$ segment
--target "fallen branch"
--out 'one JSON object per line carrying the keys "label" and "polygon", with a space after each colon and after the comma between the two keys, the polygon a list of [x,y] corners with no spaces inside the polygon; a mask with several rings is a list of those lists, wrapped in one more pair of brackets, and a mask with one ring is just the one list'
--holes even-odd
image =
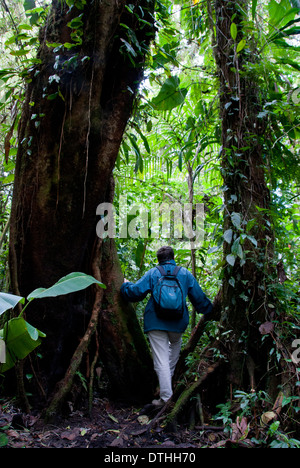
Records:
{"label": "fallen branch", "polygon": [[93,392],[94,376],[96,363],[97,363],[99,355],[99,347],[98,334],[96,329],[96,350],[95,354],[91,367],[90,372],[89,391],[89,413],[91,417],[92,410]]}
{"label": "fallen branch", "polygon": [[[221,363],[217,362],[207,368],[205,373],[195,382],[188,387],[177,400],[174,405],[172,398],[162,407],[156,415],[147,426],[147,427],[142,429],[132,435],[139,435],[143,433],[148,432],[154,428],[159,422],[163,421],[169,425],[174,421],[176,417],[187,402],[194,393],[206,379]],[[169,414],[165,419],[164,415],[173,407]]]}
{"label": "fallen branch", "polygon": [[204,373],[198,380],[194,382],[185,390],[183,392],[176,402],[173,409],[167,417],[165,421],[168,424],[172,424],[173,422],[186,404],[193,395],[207,378],[211,374],[213,373],[220,364],[220,362],[217,362],[212,365],[208,367]]}
{"label": "fallen branch", "polygon": [[204,425],[198,426],[198,425],[194,427],[195,430],[204,431],[202,430],[209,431],[213,431],[220,432],[224,431],[225,427],[226,426],[216,426]]}
{"label": "fallen branch", "polygon": [[221,315],[221,289],[215,299],[213,303],[213,310],[209,318],[202,316],[199,321],[197,325],[193,330],[190,338],[183,350],[181,352],[180,357],[177,364],[174,375],[174,381],[178,381],[180,376],[186,371],[186,359],[189,354],[193,352],[197,345],[205,329],[208,320],[219,320]]}

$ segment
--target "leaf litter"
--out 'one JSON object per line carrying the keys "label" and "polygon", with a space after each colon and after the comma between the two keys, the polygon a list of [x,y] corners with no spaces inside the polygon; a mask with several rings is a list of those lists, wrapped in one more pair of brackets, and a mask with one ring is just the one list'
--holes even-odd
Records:
{"label": "leaf litter", "polygon": [[[46,424],[40,415],[28,415],[20,411],[9,402],[0,404],[0,448],[107,448],[111,447],[122,448],[195,448],[224,446],[228,441],[228,436],[223,431],[223,427],[197,426],[190,430],[185,424],[177,426],[176,432],[168,432],[164,426],[162,420],[158,420],[158,424],[151,425],[157,413],[157,409],[151,410],[133,407],[103,399],[95,398],[91,414],[84,409],[71,412],[67,417],[61,419],[55,424]],[[238,426],[239,431],[244,431],[245,423],[243,420]],[[245,443],[247,435],[243,432]]]}

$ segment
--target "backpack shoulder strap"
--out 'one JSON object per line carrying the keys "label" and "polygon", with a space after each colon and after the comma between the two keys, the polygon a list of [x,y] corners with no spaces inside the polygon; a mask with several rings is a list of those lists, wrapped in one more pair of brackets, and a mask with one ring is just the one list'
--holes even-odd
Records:
{"label": "backpack shoulder strap", "polygon": [[176,266],[173,271],[173,275],[176,276],[177,276],[178,273],[181,268],[180,266]]}
{"label": "backpack shoulder strap", "polygon": [[[158,267],[156,267],[159,271],[162,276],[166,276],[167,274],[162,266],[158,265],[156,266]],[[177,266],[176,266],[173,271],[172,276],[177,276],[178,273],[181,267]]]}
{"label": "backpack shoulder strap", "polygon": [[165,277],[166,273],[163,267],[159,265],[155,267],[160,271],[160,272],[163,277],[164,275]]}
{"label": "backpack shoulder strap", "polygon": [[[160,272],[162,276],[166,276],[167,274],[162,266],[159,265],[155,267],[160,271]],[[175,276],[176,277],[178,273],[181,268],[180,266],[176,266],[173,271],[172,276]]]}

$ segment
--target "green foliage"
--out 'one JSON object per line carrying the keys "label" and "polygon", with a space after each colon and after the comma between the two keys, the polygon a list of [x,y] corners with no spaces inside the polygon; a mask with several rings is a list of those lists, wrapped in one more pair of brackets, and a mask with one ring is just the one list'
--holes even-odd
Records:
{"label": "green foliage", "polygon": [[[40,299],[60,296],[85,289],[91,285],[96,284],[103,289],[106,286],[91,276],[80,272],[76,272],[63,277],[59,281],[49,288],[39,288],[35,290],[27,296],[27,303],[18,317],[8,320],[0,331],[0,352],[1,360],[0,371],[5,372],[14,366],[16,362],[23,359],[37,347],[41,344],[40,338],[45,338],[45,334],[34,327],[24,320],[22,316],[25,310],[34,299]],[[26,298],[5,293],[0,293],[0,315],[9,310],[14,308],[20,302],[24,303]],[[3,342],[6,344],[3,349]],[[2,355],[6,358],[2,360]]]}
{"label": "green foliage", "polygon": [[0,293],[0,315],[2,315],[5,311],[15,307],[22,299],[23,301],[23,297],[5,293]]}
{"label": "green foliage", "polygon": [[10,427],[8,426],[3,426],[5,427],[1,427],[0,432],[1,430],[0,435],[0,447],[6,447],[4,446],[8,445],[9,440],[7,436],[4,432],[1,432],[6,430]]}
{"label": "green foliage", "polygon": [[[232,214],[232,220],[235,231],[229,230],[222,232],[223,216],[223,191],[227,190],[223,185],[219,156],[221,146],[216,73],[213,50],[210,46],[210,34],[215,34],[212,24],[211,12],[202,4],[195,2],[192,7],[184,1],[179,1],[174,5],[170,2],[158,2],[157,9],[158,33],[147,68],[147,78],[141,88],[141,101],[131,122],[122,145],[115,174],[116,180],[116,206],[120,194],[126,192],[128,196],[128,203],[144,203],[149,210],[152,203],[157,203],[177,201],[182,204],[188,201],[188,176],[192,169],[193,203],[203,202],[205,206],[205,237],[202,247],[196,253],[198,278],[210,296],[214,296],[223,277],[224,269],[228,266],[233,267],[237,261],[245,263],[248,257],[247,245],[252,245],[262,260],[265,252],[258,253],[258,241],[252,234],[255,218],[245,223],[238,211]],[[260,61],[249,60],[240,72],[257,82],[263,99],[263,112],[257,114],[258,123],[261,118],[268,124],[260,143],[263,147],[265,168],[272,196],[272,208],[269,214],[275,227],[276,247],[274,266],[281,260],[289,277],[285,284],[274,285],[273,278],[268,286],[280,301],[281,309],[278,314],[290,307],[291,289],[294,298],[293,307],[293,319],[299,324],[299,299],[297,295],[299,272],[299,234],[299,151],[296,143],[299,136],[298,104],[291,97],[291,93],[300,85],[297,73],[296,46],[298,9],[284,0],[278,3],[274,0],[265,4],[253,0],[252,5],[252,20],[244,22],[243,31],[238,31],[232,17],[231,35],[236,44],[236,53],[260,54]],[[121,253],[127,278],[137,279],[145,267],[152,266],[155,259],[152,239],[118,240],[120,252],[126,252],[126,261]],[[178,261],[191,267],[189,250],[181,251],[174,237],[165,241],[175,245]],[[222,256],[222,247],[225,242],[232,246],[225,265]],[[143,265],[137,253],[142,251],[146,246]],[[237,280],[232,276],[229,281],[234,288]],[[252,36],[257,41],[257,49],[253,48]],[[232,204],[238,200],[238,194],[232,196]],[[245,286],[244,301],[249,300]],[[275,34],[278,28],[285,36]],[[228,160],[236,156],[228,154]]]}
{"label": "green foliage", "polygon": [[5,323],[4,328],[0,332],[0,340],[3,340],[6,346],[6,358],[4,363],[0,364],[1,373],[3,373],[10,369],[19,361],[23,359],[37,347],[41,344],[41,338],[45,338],[46,335],[34,327],[33,327],[21,317],[17,317],[12,319]]}
{"label": "green foliage", "polygon": [[[216,405],[219,411],[214,417],[214,420],[221,422],[230,438],[235,441],[242,441],[247,439],[252,446],[261,446],[267,448],[300,448],[300,441],[294,438],[290,438],[281,428],[281,422],[276,420],[276,413],[271,411],[272,407],[271,398],[263,391],[248,393],[241,391],[236,391],[234,395],[234,399],[223,404]],[[266,422],[269,417],[271,422]]]}
{"label": "green foliage", "polygon": [[[223,230],[224,202],[224,187],[219,156],[221,148],[218,83],[213,46],[216,34],[214,13],[211,2],[158,0],[156,4],[156,36],[147,60],[144,80],[133,117],[127,127],[114,173],[116,183],[115,210],[120,214],[120,196],[126,194],[128,207],[143,204],[148,212],[154,203],[188,203],[190,188],[193,193],[193,203],[203,203],[205,210],[205,234],[202,245],[196,252],[196,275],[202,286],[212,299],[217,292],[227,267],[233,268],[237,261],[246,262],[248,253],[246,246],[251,245],[257,252],[258,244],[251,232],[256,222],[255,218],[245,222],[237,208],[232,215],[233,229]],[[274,344],[272,352],[276,365],[286,358],[283,349],[290,349],[292,340],[299,336],[300,322],[299,282],[300,278],[300,230],[299,79],[299,2],[287,0],[252,0],[249,4],[249,19],[245,18],[241,29],[235,17],[231,17],[231,40],[234,45],[235,63],[242,54],[244,63],[239,73],[257,84],[261,98],[261,107],[257,112],[257,124],[266,126],[259,142],[262,147],[264,168],[272,200],[268,214],[273,224],[275,238],[274,267],[281,262],[287,279],[275,283],[273,278],[266,278],[266,284],[260,286],[262,293],[274,298],[273,320],[277,334],[272,337]],[[23,2],[12,0],[10,10],[12,18],[7,14],[0,20],[2,51],[0,77],[1,166],[0,171],[1,196],[0,201],[0,238],[9,218],[17,146],[16,133],[25,86],[36,63],[35,53],[38,45],[38,28],[46,18],[47,8],[30,0]],[[142,226],[137,224],[137,238],[117,238],[118,252],[126,278],[135,281],[149,268],[156,264],[156,242],[149,237],[140,236]],[[69,23],[72,43],[48,45],[58,54],[65,49],[75,52],[64,65],[71,72],[77,59],[76,48],[84,39],[82,32],[82,9],[85,2],[69,0],[69,7],[77,7],[79,15]],[[143,50],[143,46],[132,29],[123,23],[120,27],[121,50],[134,67]],[[256,407],[266,401],[263,394],[240,394],[235,396],[240,405],[240,417],[251,415]],[[0,249],[0,278],[2,290],[8,291],[7,270],[7,250],[8,234],[5,233]],[[177,262],[191,268],[191,249],[181,248],[172,233],[171,238],[162,239],[175,247]],[[269,427],[268,440],[275,444],[292,444],[275,424]],[[143,11],[127,3],[126,10],[147,28]],[[234,421],[230,405],[221,407],[223,422],[230,426]],[[195,372],[202,350],[197,348],[194,355],[189,357],[190,372]],[[201,342],[204,347],[218,334],[213,324]],[[227,154],[229,168],[235,171],[235,158],[242,156],[234,151]],[[47,296],[51,291],[37,290],[28,298]],[[259,252],[257,268],[263,268],[264,252]],[[228,283],[235,289],[238,280],[233,274]],[[137,312],[142,320],[144,303],[137,305]],[[223,246],[230,245],[230,253],[223,259]],[[228,109],[239,100],[234,90],[235,101],[228,102]],[[137,219],[137,214],[132,213],[128,215],[128,221]],[[231,203],[237,203],[238,194],[233,194]],[[243,300],[249,301],[246,284]],[[58,91],[47,98],[55,99],[60,95]],[[249,146],[253,141],[254,135],[249,135]],[[53,74],[53,83],[60,78]],[[67,286],[63,281],[59,288]],[[262,340],[271,338],[267,334]]]}
{"label": "green foliage", "polygon": [[151,103],[154,109],[164,111],[171,110],[176,107],[180,106],[184,101],[188,91],[186,88],[179,88],[180,81],[178,77],[174,76],[167,79],[162,86],[159,93],[156,97],[152,99]]}
{"label": "green foliage", "polygon": [[8,290],[9,286],[7,270],[9,223],[10,206],[14,181],[15,160],[18,142],[16,136],[26,83],[31,80],[30,76],[37,62],[36,53],[39,42],[38,37],[39,28],[46,18],[48,10],[47,2],[35,2],[39,4],[37,8],[34,1],[28,0],[22,1],[12,0],[8,2],[2,2],[0,6],[2,13],[0,21],[0,46],[1,50],[0,65],[0,286],[2,290]]}
{"label": "green foliage", "polygon": [[[120,194],[126,192],[131,203],[144,203],[150,210],[151,202],[175,201],[188,202],[188,177],[191,169],[194,201],[205,203],[205,235],[202,247],[196,251],[196,276],[210,297],[214,297],[224,276],[225,267],[234,267],[237,261],[247,262],[249,245],[257,254],[257,268],[264,268],[265,252],[259,252],[258,241],[252,233],[257,221],[252,219],[245,221],[238,209],[232,213],[233,229],[223,230],[224,201],[222,196],[227,187],[223,185],[219,156],[221,146],[220,135],[219,100],[215,66],[210,34],[215,34],[211,14],[203,4],[178,1],[175,6],[170,2],[159,2],[157,18],[164,27],[159,29],[149,62],[139,105],[127,131],[120,153],[116,171],[116,206]],[[299,9],[292,7],[288,1],[272,1],[264,3],[253,0],[250,20],[244,22],[243,31],[238,31],[232,18],[231,36],[235,44],[235,53],[250,56],[240,73],[256,83],[261,95],[262,110],[257,111],[257,126],[263,121],[266,127],[260,141],[263,149],[264,167],[272,200],[271,207],[267,214],[272,221],[275,238],[274,267],[282,263],[287,279],[279,282],[266,275],[266,284],[258,286],[263,295],[274,298],[274,304],[266,304],[272,314],[277,333],[262,335],[262,340],[273,340],[270,361],[281,373],[283,361],[289,363],[285,350],[290,350],[292,341],[299,336],[300,314],[299,281],[300,277],[299,210],[300,193],[299,152],[299,102],[295,91],[300,87],[297,56],[299,51],[297,40]],[[118,239],[119,254],[126,278],[134,281],[156,262],[154,244],[151,239]],[[262,392],[251,394],[240,392],[235,395],[240,410],[233,412],[232,401],[222,406],[222,420],[231,432],[237,416],[250,418],[252,426],[259,425],[256,415],[270,405],[270,398]],[[230,330],[224,337],[213,322],[207,329],[194,353],[187,358],[188,376],[196,378],[203,349],[215,339],[223,342],[230,339]],[[254,445],[296,447],[299,442],[285,434],[281,424],[273,431],[271,425],[269,430],[260,430],[257,440],[252,432]],[[178,242],[172,236],[167,242],[175,247],[177,262],[191,268],[191,253],[188,249],[180,251]],[[245,284],[242,299],[249,304],[251,297]],[[223,244],[230,244],[230,254],[223,260]],[[298,373],[293,376],[295,395],[299,390]],[[236,288],[238,280],[233,274],[228,280],[232,288]],[[227,359],[222,354],[211,348],[215,359]],[[141,321],[145,304],[138,304],[137,310]],[[240,154],[228,154],[228,163],[232,160]],[[232,203],[237,203],[238,193],[232,196]],[[184,341],[189,339],[191,330],[187,330]],[[249,147],[255,136],[249,135]],[[247,336],[240,337],[247,342]]]}
{"label": "green foliage", "polygon": [[68,275],[62,278],[56,283],[48,289],[40,288],[35,290],[27,296],[27,300],[30,301],[34,299],[40,299],[50,297],[55,297],[67,294],[85,289],[91,285],[96,284],[102,288],[106,288],[103,284],[91,276],[80,272],[76,272]]}

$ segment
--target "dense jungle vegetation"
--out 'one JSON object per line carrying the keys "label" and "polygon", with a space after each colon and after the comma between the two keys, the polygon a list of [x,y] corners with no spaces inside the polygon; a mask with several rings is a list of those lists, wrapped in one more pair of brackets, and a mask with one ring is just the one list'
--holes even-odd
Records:
{"label": "dense jungle vegetation", "polygon": [[[124,277],[134,282],[156,264],[157,247],[168,244],[174,247],[177,263],[190,269],[214,304],[215,316],[207,325],[191,308],[191,318],[176,376],[174,399],[160,419],[163,427],[188,424],[182,414],[189,414],[188,427],[222,424],[229,439],[253,447],[300,447],[300,192],[299,117],[300,95],[299,60],[300,4],[298,0],[156,0],[107,2],[106,11],[97,0],[1,0],[0,9],[0,188],[0,282],[1,290],[0,355],[0,403],[16,397],[26,412],[36,408],[48,417],[62,413],[67,395],[85,393],[91,410],[94,389],[101,392],[95,369],[104,369],[99,379],[108,383],[106,397],[125,396],[147,400],[153,388],[151,365],[146,341],[141,331],[146,300],[133,306],[124,305],[118,295]],[[180,211],[190,203],[193,229],[201,234],[194,244],[190,235],[177,236],[175,215],[166,221],[166,231],[153,220],[161,208]],[[115,206],[116,228],[112,239],[96,236],[101,202]],[[13,339],[25,339],[24,358],[13,356],[10,367],[5,369],[4,347],[15,353],[7,338],[17,320],[25,320]],[[0,428],[0,446],[8,443],[7,435]],[[58,281],[67,282],[71,283],[69,290],[59,290]]]}

